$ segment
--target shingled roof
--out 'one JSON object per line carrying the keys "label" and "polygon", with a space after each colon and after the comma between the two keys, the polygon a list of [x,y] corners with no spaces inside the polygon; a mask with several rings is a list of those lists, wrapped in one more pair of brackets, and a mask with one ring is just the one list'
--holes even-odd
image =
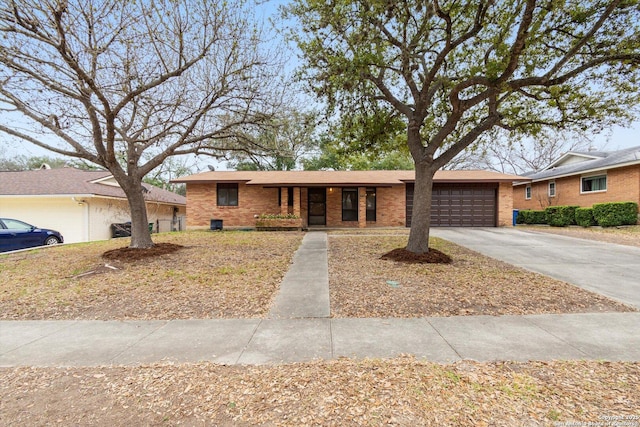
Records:
{"label": "shingled roof", "polygon": [[[110,172],[106,171],[88,171],[65,167],[65,168],[10,172],[0,172],[0,197],[7,196],[58,196],[109,197],[126,199],[125,193],[119,186],[115,185]],[[145,193],[145,200],[161,203],[176,205],[186,205],[186,198],[175,193],[147,184],[142,185],[149,191]]]}
{"label": "shingled roof", "polygon": [[[400,185],[406,182],[415,182],[415,170],[401,170],[399,171],[217,171],[205,172],[173,180],[172,182],[185,183],[240,182],[245,182],[249,185],[274,186],[379,186]],[[445,170],[436,172],[434,181],[438,183],[463,183],[510,182],[523,180],[523,177],[488,171],[470,170]]]}
{"label": "shingled roof", "polygon": [[525,174],[528,178],[534,182],[574,175],[602,171],[609,169],[629,166],[634,165],[640,165],[640,146],[637,146],[621,150],[613,151],[581,151],[569,152],[565,154],[546,168],[540,171]]}

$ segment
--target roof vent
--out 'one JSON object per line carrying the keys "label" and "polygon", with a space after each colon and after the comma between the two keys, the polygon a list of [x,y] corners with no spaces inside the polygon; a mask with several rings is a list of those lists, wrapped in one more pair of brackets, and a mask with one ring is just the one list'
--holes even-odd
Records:
{"label": "roof vent", "polygon": [[51,166],[49,164],[45,163],[43,163],[40,167],[39,169],[42,170],[47,170],[51,169]]}

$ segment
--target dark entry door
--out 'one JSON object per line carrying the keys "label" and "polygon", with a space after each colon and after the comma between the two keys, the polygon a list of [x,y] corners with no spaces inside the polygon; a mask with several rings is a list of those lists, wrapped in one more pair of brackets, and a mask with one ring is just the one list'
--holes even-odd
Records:
{"label": "dark entry door", "polygon": [[326,225],[326,188],[308,188],[308,225]]}

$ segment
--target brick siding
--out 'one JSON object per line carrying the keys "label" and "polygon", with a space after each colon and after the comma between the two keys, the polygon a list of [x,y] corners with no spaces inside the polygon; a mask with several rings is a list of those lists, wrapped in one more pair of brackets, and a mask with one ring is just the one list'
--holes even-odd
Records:
{"label": "brick siding", "polygon": [[[525,200],[525,185],[513,186],[514,209],[523,210],[540,210],[549,206],[568,205],[590,207],[595,203],[618,202],[626,202],[630,201],[640,203],[640,165],[636,165],[628,167],[612,169],[605,172],[592,173],[555,179],[556,187],[556,197],[548,197],[548,186],[549,180],[531,183],[531,200]],[[607,174],[607,190],[601,192],[581,193],[581,177]]]}
{"label": "brick siding", "polygon": [[[255,223],[255,215],[293,213],[301,217],[304,227],[308,226],[308,195],[307,188],[294,187],[294,200],[293,209],[287,206],[287,189],[267,188],[238,183],[238,206],[217,206],[216,184],[188,183],[187,188],[187,227],[191,229],[209,228],[211,219],[223,219],[223,227],[253,227]],[[406,226],[406,190],[404,184],[395,186],[375,188],[376,196],[376,221],[366,221],[366,190],[373,187],[358,187],[358,221],[342,221],[342,187],[327,187],[326,192],[326,227],[402,227]],[[511,183],[500,183],[497,198],[497,226],[512,226],[513,193]],[[283,206],[278,205],[279,191]]]}
{"label": "brick siding", "polygon": [[513,198],[512,183],[508,182],[501,182],[498,187],[497,204],[497,225],[502,227],[507,226],[513,226]]}
{"label": "brick siding", "polygon": [[212,219],[223,219],[225,227],[255,226],[255,215],[264,214],[280,214],[281,210],[278,204],[278,188],[264,188],[257,186],[249,186],[243,183],[238,183],[238,206],[217,206],[216,184],[194,184],[187,184],[187,228],[208,228]]}

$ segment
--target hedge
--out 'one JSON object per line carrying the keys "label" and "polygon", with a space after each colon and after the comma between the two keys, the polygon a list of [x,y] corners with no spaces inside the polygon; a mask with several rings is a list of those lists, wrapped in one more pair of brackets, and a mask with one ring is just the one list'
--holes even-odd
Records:
{"label": "hedge", "polygon": [[516,221],[519,224],[546,224],[547,222],[546,215],[546,211],[528,210],[521,210],[518,214]]}
{"label": "hedge", "polygon": [[547,223],[552,226],[563,227],[576,224],[576,217],[575,213],[579,206],[552,206],[545,209]]}
{"label": "hedge", "polygon": [[571,225],[579,225],[585,227],[597,225],[608,227],[626,225],[634,225],[638,223],[638,204],[634,202],[615,202],[611,203],[605,203],[595,204],[590,208],[583,208],[576,206],[551,206],[543,210],[520,210],[516,219],[516,224],[546,224],[559,227]]}
{"label": "hedge", "polygon": [[593,208],[577,208],[575,214],[576,224],[584,227],[588,227],[598,225],[593,215]]}
{"label": "hedge", "polygon": [[592,208],[594,218],[598,225],[604,227],[608,227],[624,225],[635,225],[638,221],[638,204],[634,202],[614,202],[612,203],[606,203],[594,204]]}

